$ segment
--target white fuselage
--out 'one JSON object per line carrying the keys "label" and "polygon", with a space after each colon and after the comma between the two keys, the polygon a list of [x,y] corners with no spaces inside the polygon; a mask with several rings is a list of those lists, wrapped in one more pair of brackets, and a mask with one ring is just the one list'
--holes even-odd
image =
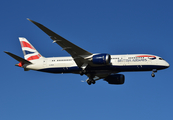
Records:
{"label": "white fuselage", "polygon": [[[104,70],[114,72],[116,73],[126,71],[151,71],[154,69],[158,70],[163,69],[169,67],[169,64],[159,56],[142,54],[133,54],[129,55],[111,55],[111,67],[107,66],[100,65],[93,68],[92,67],[92,71],[95,70],[95,71]],[[77,66],[75,62],[72,57],[51,57],[49,58],[44,58],[36,60],[34,60],[30,61],[34,64],[23,66],[24,67],[27,69],[35,70],[40,71],[54,73],[80,73],[78,72],[82,69],[78,67]]]}

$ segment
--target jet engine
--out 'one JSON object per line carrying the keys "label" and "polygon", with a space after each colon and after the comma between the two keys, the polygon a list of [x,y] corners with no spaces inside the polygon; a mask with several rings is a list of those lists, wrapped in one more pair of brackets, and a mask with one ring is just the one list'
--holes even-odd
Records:
{"label": "jet engine", "polygon": [[125,78],[126,77],[122,74],[113,74],[115,75],[110,75],[105,78],[104,80],[108,82],[110,84],[116,84],[117,85],[124,84]]}
{"label": "jet engine", "polygon": [[93,56],[92,59],[93,64],[105,64],[103,65],[109,64],[111,60],[111,56],[108,54],[97,54]]}

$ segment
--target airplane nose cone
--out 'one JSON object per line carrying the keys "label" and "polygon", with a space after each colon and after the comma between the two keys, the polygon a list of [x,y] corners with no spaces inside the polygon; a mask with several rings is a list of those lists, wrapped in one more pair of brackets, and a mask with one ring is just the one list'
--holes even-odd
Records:
{"label": "airplane nose cone", "polygon": [[168,69],[170,66],[168,62],[167,61],[165,65]]}

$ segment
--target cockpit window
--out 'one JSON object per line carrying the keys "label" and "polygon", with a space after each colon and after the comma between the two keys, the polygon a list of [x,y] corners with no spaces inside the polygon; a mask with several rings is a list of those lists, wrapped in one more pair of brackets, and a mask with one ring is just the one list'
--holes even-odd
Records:
{"label": "cockpit window", "polygon": [[165,60],[163,58],[159,58],[159,60]]}

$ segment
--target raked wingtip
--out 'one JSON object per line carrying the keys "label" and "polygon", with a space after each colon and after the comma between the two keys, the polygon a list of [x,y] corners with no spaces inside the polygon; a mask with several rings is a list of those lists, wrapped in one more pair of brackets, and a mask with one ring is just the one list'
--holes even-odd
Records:
{"label": "raked wingtip", "polygon": [[32,21],[31,19],[27,18],[27,20]]}

